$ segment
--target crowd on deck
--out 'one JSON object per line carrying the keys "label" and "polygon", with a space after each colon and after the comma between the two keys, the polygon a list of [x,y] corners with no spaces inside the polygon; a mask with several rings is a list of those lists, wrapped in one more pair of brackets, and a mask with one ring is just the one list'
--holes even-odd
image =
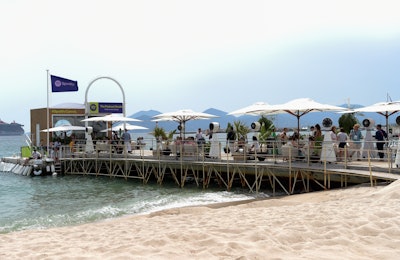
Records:
{"label": "crowd on deck", "polygon": [[[332,127],[321,129],[320,124],[316,124],[310,127],[310,131],[306,133],[297,131],[290,131],[285,127],[278,133],[274,131],[267,141],[259,141],[257,131],[252,135],[248,141],[243,135],[240,139],[231,126],[226,131],[226,140],[222,143],[221,136],[221,132],[215,132],[209,129],[203,131],[200,127],[194,136],[189,136],[185,137],[180,134],[173,140],[167,140],[157,139],[155,149],[160,151],[171,150],[171,153],[179,155],[183,146],[188,151],[190,147],[214,159],[220,158],[222,153],[239,154],[272,154],[281,155],[288,157],[288,149],[292,151],[291,156],[298,157],[315,156],[319,157],[328,155],[323,153],[323,145],[327,145],[333,152],[334,161],[353,160],[360,160],[365,157],[365,150],[368,149],[374,150],[377,157],[382,160],[387,156],[384,150],[388,140],[388,135],[379,123],[371,135],[371,130],[367,131],[367,136],[364,136],[359,124],[355,124],[348,135],[343,128]],[[109,151],[111,146],[112,153],[132,153],[132,150],[144,149],[146,143],[143,137],[138,137],[136,141],[132,141],[130,132],[126,130],[122,131],[112,131],[111,138],[94,139],[93,142],[96,151]],[[57,139],[50,144],[50,148],[47,155],[57,160],[59,157],[59,150],[62,143]],[[71,153],[76,152],[76,140],[74,135],[71,135],[69,146]],[[42,148],[41,152],[47,152]],[[31,156],[36,157],[36,153]],[[372,136],[369,139],[368,134]],[[364,142],[368,141],[368,145]]]}

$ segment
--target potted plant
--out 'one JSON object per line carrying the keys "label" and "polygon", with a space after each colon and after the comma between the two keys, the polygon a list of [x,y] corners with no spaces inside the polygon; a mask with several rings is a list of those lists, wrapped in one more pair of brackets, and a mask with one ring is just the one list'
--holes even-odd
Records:
{"label": "potted plant", "polygon": [[155,137],[157,146],[156,149],[153,149],[153,155],[165,155],[169,156],[171,154],[171,150],[169,146],[170,142],[173,140],[173,136],[176,132],[176,130],[171,131],[167,134],[164,128],[156,126],[151,133],[154,137]]}
{"label": "potted plant", "polygon": [[176,132],[176,130],[172,130],[174,131],[171,131],[167,134],[164,136],[163,141],[163,145],[162,154],[168,156],[171,154],[171,150],[169,146],[171,141],[173,140],[173,137]]}
{"label": "potted plant", "polygon": [[237,142],[237,148],[232,154],[234,160],[246,160],[246,156],[247,152],[246,150],[247,136],[248,132],[249,134],[249,129],[243,122],[239,121],[234,121],[234,126],[236,134]]}
{"label": "potted plant", "polygon": [[[262,155],[269,154],[267,153],[277,154],[276,141],[276,136],[272,136],[272,139],[270,136],[275,133],[275,128],[274,124],[270,120],[263,116],[261,116],[261,117],[258,121],[261,125],[259,133],[260,150],[258,153]],[[265,160],[265,156],[257,156],[258,160],[263,161]]]}
{"label": "potted plant", "polygon": [[153,155],[160,155],[162,150],[163,150],[162,143],[163,140],[167,139],[167,136],[164,128],[156,126],[151,133],[155,138],[156,140],[156,149],[153,149]]}

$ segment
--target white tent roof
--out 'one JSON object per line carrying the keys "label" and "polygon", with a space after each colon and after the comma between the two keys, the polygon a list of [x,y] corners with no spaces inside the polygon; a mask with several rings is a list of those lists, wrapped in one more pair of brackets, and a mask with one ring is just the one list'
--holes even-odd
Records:
{"label": "white tent roof", "polygon": [[121,116],[120,115],[110,114],[110,115],[95,117],[91,117],[86,119],[80,120],[83,122],[97,122],[101,121],[108,122],[125,122],[140,121],[142,120],[127,117]]}
{"label": "white tent roof", "polygon": [[273,112],[276,111],[275,105],[271,105],[267,103],[263,102],[257,102],[251,105],[228,113],[228,115],[245,115],[243,114],[252,115],[257,115],[268,114]]}
{"label": "white tent roof", "polygon": [[61,126],[57,126],[52,128],[41,130],[41,132],[59,132],[76,131],[85,131],[86,128],[82,126],[63,125],[62,125]]}
{"label": "white tent roof", "polygon": [[191,120],[208,119],[217,117],[219,117],[214,115],[206,113],[200,112],[196,112],[192,110],[188,109],[182,109],[184,110],[179,110],[177,111],[164,113],[157,115],[153,117],[153,121],[170,121],[185,122]]}

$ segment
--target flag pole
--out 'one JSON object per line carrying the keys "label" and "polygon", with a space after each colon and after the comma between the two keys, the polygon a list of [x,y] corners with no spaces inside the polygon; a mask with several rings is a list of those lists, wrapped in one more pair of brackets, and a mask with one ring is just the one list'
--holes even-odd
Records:
{"label": "flag pole", "polygon": [[[49,71],[47,68],[47,112],[46,110],[47,114],[47,129],[49,129]],[[49,149],[49,131],[47,131],[47,136],[46,149],[47,153]]]}

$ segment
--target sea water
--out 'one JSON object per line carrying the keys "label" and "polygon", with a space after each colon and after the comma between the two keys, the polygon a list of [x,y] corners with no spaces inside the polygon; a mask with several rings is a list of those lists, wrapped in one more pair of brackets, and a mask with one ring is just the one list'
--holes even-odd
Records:
{"label": "sea water", "polygon": [[[174,183],[165,183],[161,186],[155,183],[143,184],[138,180],[126,180],[122,178],[97,177],[76,175],[37,177],[30,177],[0,172],[0,233],[5,233],[29,229],[40,229],[73,225],[98,221],[127,215],[144,214],[169,208],[209,204],[214,203],[253,199],[256,196],[268,196],[264,194],[249,194],[247,190],[238,190],[229,192],[224,190],[203,189],[195,186],[188,186],[182,189],[177,187]],[[20,147],[26,145],[25,138],[21,136],[0,136],[0,157],[18,156],[20,152]]]}

